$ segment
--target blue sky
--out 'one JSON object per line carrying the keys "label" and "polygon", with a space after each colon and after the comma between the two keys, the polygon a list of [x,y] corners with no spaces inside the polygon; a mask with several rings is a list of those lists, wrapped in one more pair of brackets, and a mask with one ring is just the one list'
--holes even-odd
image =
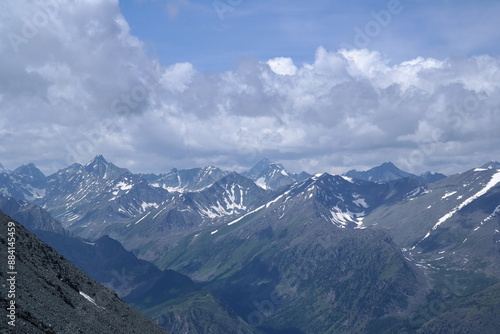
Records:
{"label": "blue sky", "polygon": [[353,168],[361,170],[389,161],[410,172],[438,171],[453,174],[500,158],[500,32],[499,25],[500,1],[402,0],[372,1],[217,0],[213,1],[177,0],[5,0],[0,3],[0,161],[9,170],[32,161],[48,175],[75,162],[84,164],[100,153],[117,165],[138,172],[166,172],[171,169],[213,165],[230,170],[243,171],[265,157],[282,163],[292,171],[341,173]]}
{"label": "blue sky", "polygon": [[[145,42],[150,53],[160,58],[164,64],[188,61],[201,71],[223,71],[233,69],[237,60],[246,57],[263,60],[281,56],[293,58],[298,64],[313,61],[315,51],[320,45],[332,51],[349,46],[361,46],[381,52],[395,62],[399,62],[420,56],[437,58],[464,57],[481,54],[497,54],[500,43],[498,16],[500,9],[499,1],[431,1],[427,0],[361,1],[297,1],[277,0],[273,1],[255,0],[212,1],[162,0],[151,1],[143,0],[120,0],[120,7],[131,28],[131,32]],[[374,36],[357,43],[355,39],[359,32],[365,33],[370,28]],[[380,31],[376,30],[374,23],[379,23]]]}

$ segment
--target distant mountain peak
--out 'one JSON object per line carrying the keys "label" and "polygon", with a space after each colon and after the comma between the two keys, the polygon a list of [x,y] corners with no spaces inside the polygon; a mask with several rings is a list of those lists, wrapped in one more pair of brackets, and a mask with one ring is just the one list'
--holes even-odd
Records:
{"label": "distant mountain peak", "polygon": [[421,180],[422,180],[427,183],[432,183],[438,181],[447,177],[447,176],[441,173],[433,173],[429,171],[427,171],[419,176]]}
{"label": "distant mountain peak", "polygon": [[47,185],[47,181],[46,177],[32,162],[21,166],[12,171],[9,176],[11,180],[13,188],[9,187],[10,191],[7,192],[15,198],[29,201],[45,196],[45,188]]}
{"label": "distant mountain peak", "polygon": [[90,162],[85,165],[86,167],[89,166],[97,164],[108,164],[108,162],[104,157],[103,155],[96,155]]}
{"label": "distant mountain peak", "polygon": [[84,167],[87,172],[95,174],[102,178],[105,178],[108,168],[109,164],[106,160],[102,155],[98,155],[91,161],[84,166]]}
{"label": "distant mountain peak", "polygon": [[419,176],[406,172],[397,167],[395,164],[389,161],[365,171],[358,171],[354,169],[347,172],[342,175],[348,177],[357,179],[379,183],[383,183],[394,180],[405,178],[410,178],[418,180],[425,183],[431,183],[442,179],[446,177],[446,175],[439,173],[434,173],[428,172],[424,173]]}
{"label": "distant mountain peak", "polygon": [[[266,157],[261,160],[251,168],[248,172],[249,173],[254,174],[258,174],[262,172],[263,170],[267,169],[271,166],[275,166],[279,167],[281,165],[275,163],[268,158]],[[282,164],[281,167],[283,167]]]}
{"label": "distant mountain peak", "polygon": [[236,172],[231,172],[216,182],[218,184],[239,184],[243,185],[250,184],[254,184],[254,182],[250,179]]}
{"label": "distant mountain peak", "polygon": [[33,163],[28,163],[30,164],[25,164],[15,169],[12,174],[15,175],[30,175],[43,178],[46,176],[36,167],[37,166]]}
{"label": "distant mountain peak", "polygon": [[500,162],[492,160],[480,167],[480,168],[489,169],[500,169]]}
{"label": "distant mountain peak", "polygon": [[273,161],[267,157],[263,158],[262,160],[260,160],[258,164],[269,164],[273,163]]}
{"label": "distant mountain peak", "polygon": [[347,172],[342,175],[349,177],[362,180],[374,182],[382,183],[397,179],[410,177],[413,178],[418,178],[417,176],[403,171],[391,162],[389,161],[365,171],[358,171],[354,169]]}
{"label": "distant mountain peak", "polygon": [[275,190],[283,186],[288,185],[300,180],[303,180],[311,176],[304,172],[297,174],[287,171],[281,163],[275,163],[266,157],[258,162],[256,165],[246,172],[242,173],[242,175],[252,180],[263,189],[273,189]]}
{"label": "distant mountain peak", "polygon": [[104,178],[105,179],[109,178],[113,178],[125,173],[129,170],[122,168],[118,167],[112,163],[108,162],[102,155],[97,155],[95,158],[84,166],[85,170],[90,173],[96,175],[100,178]]}
{"label": "distant mountain peak", "polygon": [[395,164],[390,161],[382,163],[379,167],[390,168],[392,168],[400,170]]}
{"label": "distant mountain peak", "polygon": [[282,165],[279,165],[275,163],[268,158],[265,158],[261,160],[256,164],[249,170],[245,172],[245,176],[250,177],[248,178],[254,179],[258,178],[262,176],[262,174],[267,173],[271,170],[275,170],[280,168],[280,167],[284,169]]}

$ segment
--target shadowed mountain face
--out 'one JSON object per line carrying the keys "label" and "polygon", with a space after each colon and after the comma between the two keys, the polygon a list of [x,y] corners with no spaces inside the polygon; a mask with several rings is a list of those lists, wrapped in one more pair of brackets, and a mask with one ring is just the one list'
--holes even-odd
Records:
{"label": "shadowed mountain face", "polygon": [[366,171],[351,170],[345,173],[344,176],[351,177],[357,179],[379,183],[384,183],[389,181],[394,180],[405,178],[411,178],[426,183],[431,183],[442,179],[446,177],[444,174],[427,172],[418,176],[407,172],[403,171],[397,167],[391,162],[386,162],[379,166],[374,167]]}
{"label": "shadowed mountain face", "polygon": [[43,197],[45,194],[47,184],[45,175],[33,164],[31,163],[19,167],[12,172],[7,171],[2,167],[0,167],[0,195],[8,197],[12,197],[18,200],[27,200],[31,201],[35,199]]}
{"label": "shadowed mountain face", "polygon": [[63,235],[69,235],[68,231],[64,229],[61,223],[53,218],[48,212],[35,204],[26,202],[18,201],[13,198],[0,196],[0,210],[9,215],[16,220],[22,222],[23,225],[31,231],[47,231],[57,233]]}
{"label": "shadowed mountain face", "polygon": [[[362,213],[369,210],[370,205],[376,206],[382,198],[403,195],[394,193],[389,186],[381,185],[371,188],[364,182],[352,183],[341,177],[324,174],[291,186],[274,199],[238,219],[188,235],[183,239],[158,262],[162,266],[174,268],[204,283],[207,288],[223,298],[245,320],[262,332],[335,333],[363,332],[374,319],[384,317],[394,322],[395,330],[399,329],[404,315],[422,299],[426,284],[421,271],[406,260],[401,252],[384,232],[362,229]],[[339,213],[351,212],[350,216]]]}
{"label": "shadowed mountain face", "polygon": [[[373,320],[382,317],[389,318],[404,314],[419,297],[420,275],[417,270],[408,264],[396,248],[381,235],[367,231],[348,231],[334,232],[327,228],[321,229],[315,234],[300,234],[299,230],[293,230],[303,224],[298,221],[294,227],[277,226],[273,228],[263,225],[259,226],[257,237],[248,239],[236,232],[221,235],[214,238],[212,247],[205,248],[206,256],[200,258],[197,245],[193,245],[193,252],[182,259],[189,264],[178,270],[190,271],[193,276],[212,274],[207,281],[206,286],[220,295],[249,323],[261,330],[279,330],[292,329],[306,333],[326,333],[351,332],[354,327],[361,331]],[[223,248],[231,249],[231,253],[219,254],[214,250]],[[327,223],[318,221],[308,221],[307,225]],[[243,258],[231,255],[243,253]],[[219,262],[225,263],[220,267]]]}
{"label": "shadowed mountain face", "polygon": [[[15,246],[15,270],[16,274],[12,275],[6,275],[13,270],[7,267],[7,261],[1,261],[0,276],[3,282],[15,276],[15,297],[2,291],[2,302],[4,310],[8,302],[15,301],[15,333],[22,333],[131,333],[166,333],[164,330],[120,300],[114,293],[92,279],[81,270],[77,268],[19,224],[0,212],[0,226],[6,230],[8,226],[14,230],[8,238],[15,238],[15,245],[12,240],[8,240],[4,231],[0,235],[0,241],[3,259],[7,258],[7,245]],[[3,318],[1,323],[2,333],[12,329]]]}
{"label": "shadowed mountain face", "polygon": [[499,170],[479,168],[455,175],[426,186],[425,190],[410,200],[390,205],[384,205],[377,208],[364,220],[365,225],[373,229],[384,229],[405,252],[407,256],[424,265],[433,267],[439,264],[445,264],[449,268],[475,271],[479,270],[500,277],[500,174]]}
{"label": "shadowed mountain face", "polygon": [[[381,184],[323,174],[295,184],[276,193],[273,199],[240,217],[199,231],[188,233],[156,263],[162,266],[173,268],[205,283],[206,287],[224,298],[243,318],[263,332],[345,333],[356,332],[364,333],[425,332],[424,328],[432,328],[431,333],[445,331],[451,319],[477,319],[489,334],[496,321],[491,316],[495,309],[481,291],[498,282],[500,216],[498,192],[499,172],[493,169],[479,168],[428,184],[408,177]],[[470,307],[466,301],[478,302],[480,312]],[[437,303],[440,307],[439,312],[431,308]],[[437,316],[447,309],[442,320]]]}

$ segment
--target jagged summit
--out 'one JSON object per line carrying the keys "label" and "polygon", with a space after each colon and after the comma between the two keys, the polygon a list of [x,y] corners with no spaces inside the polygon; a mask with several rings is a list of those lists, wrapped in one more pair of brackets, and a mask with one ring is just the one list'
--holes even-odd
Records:
{"label": "jagged summit", "polygon": [[45,179],[46,177],[33,163],[29,163],[21,166],[15,169],[12,173],[12,177],[23,178],[26,183],[30,183],[34,187],[41,188],[45,187],[46,183]]}
{"label": "jagged summit", "polygon": [[109,165],[109,162],[105,159],[103,155],[96,155],[93,159],[83,166],[86,168],[89,167],[89,168],[93,168],[95,166],[105,166]]}
{"label": "jagged summit", "polygon": [[493,161],[491,161],[481,166],[480,168],[491,169],[500,169],[500,162],[491,160]]}
{"label": "jagged summit", "polygon": [[347,172],[343,175],[345,176],[372,182],[382,183],[397,179],[409,177],[412,178],[418,178],[417,176],[403,171],[396,166],[391,162],[386,162],[378,166],[372,168],[366,171],[358,171],[354,169]]}
{"label": "jagged summit", "polygon": [[358,171],[354,169],[347,172],[342,175],[357,179],[379,183],[383,183],[388,182],[394,180],[405,178],[410,178],[418,180],[425,183],[430,183],[442,179],[446,177],[444,174],[427,172],[420,175],[420,176],[406,172],[397,167],[395,164],[389,161],[365,171]]}
{"label": "jagged summit", "polygon": [[222,170],[214,166],[206,166],[208,167],[185,169],[181,169],[173,168],[169,173],[157,175],[153,174],[142,174],[142,176],[150,182],[153,186],[165,189],[172,192],[180,192],[197,191],[208,187],[230,173],[230,172]]}
{"label": "jagged summit", "polygon": [[23,169],[21,168],[30,169],[35,169],[39,170],[38,169],[34,163],[27,163],[29,164],[24,164],[17,168],[18,169]]}
{"label": "jagged summit", "polygon": [[427,171],[419,176],[419,178],[423,181],[427,183],[432,183],[438,181],[447,177],[447,176],[441,173],[433,173],[429,171]]}
{"label": "jagged summit", "polygon": [[101,162],[108,163],[108,162],[104,157],[102,154],[99,154],[95,156],[94,159],[93,159],[88,163],[86,164],[89,165],[97,161],[97,162]]}
{"label": "jagged summit", "polygon": [[109,162],[101,155],[97,155],[95,158],[84,166],[84,169],[88,172],[98,176],[100,178],[106,179],[110,178],[114,178],[129,171],[124,168],[120,168],[113,164]]}
{"label": "jagged summit", "polygon": [[11,197],[20,200],[26,200],[30,201],[45,196],[46,179],[45,175],[32,163],[18,167],[12,172],[0,169],[0,195]]}
{"label": "jagged summit", "polygon": [[260,161],[253,167],[249,170],[241,174],[255,182],[256,184],[265,189],[279,189],[279,188],[310,177],[310,175],[304,172],[297,174],[287,171],[281,163],[275,163],[266,157]]}
{"label": "jagged summit", "polygon": [[275,170],[279,171],[284,170],[283,164],[279,164],[275,163],[268,158],[266,157],[259,161],[258,163],[245,173],[247,177],[253,178],[257,178],[264,173],[269,171],[270,170]]}

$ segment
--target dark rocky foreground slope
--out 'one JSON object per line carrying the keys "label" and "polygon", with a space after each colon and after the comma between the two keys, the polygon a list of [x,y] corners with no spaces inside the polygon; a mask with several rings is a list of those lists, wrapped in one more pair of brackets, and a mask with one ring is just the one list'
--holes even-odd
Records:
{"label": "dark rocky foreground slope", "polygon": [[[0,332],[5,333],[66,333],[70,334],[85,333],[166,333],[164,330],[120,300],[114,293],[92,279],[19,224],[0,212],[0,235],[1,255],[0,268],[2,311],[3,316],[0,322]],[[7,238],[15,237],[15,251],[15,268],[8,268],[7,256],[8,242],[13,242]],[[15,327],[8,324],[9,319],[5,314],[11,301],[15,301]],[[14,223],[15,232],[10,235],[6,233],[10,221]],[[9,284],[7,279],[15,275],[15,284]],[[6,274],[12,270],[16,270],[14,275]],[[15,296],[12,295],[15,287]]]}

